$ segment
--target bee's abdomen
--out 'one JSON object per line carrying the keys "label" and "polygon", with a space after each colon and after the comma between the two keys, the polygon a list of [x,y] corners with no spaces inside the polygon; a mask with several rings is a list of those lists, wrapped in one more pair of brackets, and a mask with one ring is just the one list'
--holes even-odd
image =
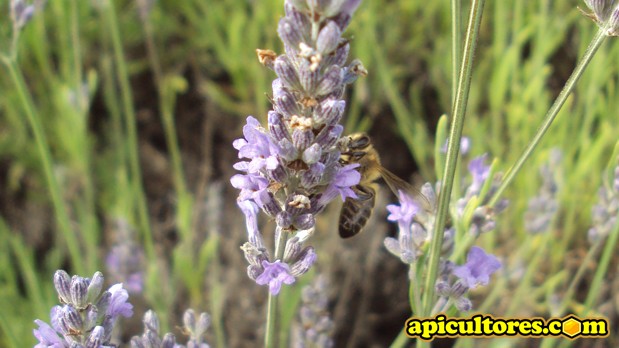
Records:
{"label": "bee's abdomen", "polygon": [[339,233],[341,238],[349,238],[359,233],[366,224],[373,210],[375,199],[375,191],[373,187],[358,185],[353,188],[359,199],[347,198],[341,209],[339,221]]}

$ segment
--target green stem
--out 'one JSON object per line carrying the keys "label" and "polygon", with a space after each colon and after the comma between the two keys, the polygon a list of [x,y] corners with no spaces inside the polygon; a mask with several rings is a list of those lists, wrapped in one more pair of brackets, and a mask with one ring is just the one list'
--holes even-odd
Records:
{"label": "green stem", "polygon": [[405,347],[410,343],[411,339],[407,336],[405,327],[403,327],[403,328],[390,346],[390,348],[400,348]]}
{"label": "green stem", "polygon": [[[265,348],[272,348],[278,346],[276,340],[278,335],[277,335],[279,315],[278,306],[278,295],[274,295],[269,292],[267,308],[267,318],[265,338]],[[275,255],[274,260],[281,260],[283,256],[287,239],[289,232],[285,232],[278,228],[275,235]]]}
{"label": "green stem", "polygon": [[56,220],[59,229],[65,239],[73,266],[77,274],[85,274],[85,266],[84,257],[81,253],[77,237],[71,227],[70,218],[68,213],[68,209],[62,197],[60,186],[54,174],[52,158],[46,137],[40,117],[36,111],[32,97],[29,92],[20,69],[16,65],[15,61],[9,58],[3,56],[2,61],[9,71],[12,80],[15,86],[22,104],[25,110],[25,115],[34,135],[36,145],[40,158],[52,203],[54,208]]}
{"label": "green stem", "polygon": [[106,1],[106,16],[107,26],[110,31],[114,54],[114,58],[117,70],[117,75],[120,85],[123,108],[125,116],[125,126],[127,130],[128,152],[134,193],[136,197],[138,213],[138,218],[144,240],[145,250],[150,259],[154,258],[154,249],[145,194],[143,187],[141,170],[139,162],[139,147],[135,112],[133,108],[131,88],[120,35],[118,22],[113,3],[112,1]]}
{"label": "green stem", "polygon": [[456,97],[458,84],[459,68],[458,64],[461,60],[460,54],[461,50],[462,35],[461,28],[461,0],[451,0],[451,8],[452,30],[452,107],[454,106]]}
{"label": "green stem", "polygon": [[422,308],[421,298],[420,293],[421,289],[418,285],[420,284],[419,271],[419,262],[415,262],[409,266],[409,270],[410,274],[409,279],[410,284],[409,287],[409,300],[411,303],[412,315],[418,315]]}
{"label": "green stem", "polygon": [[458,89],[452,114],[453,119],[451,124],[446,159],[446,164],[443,174],[436,221],[433,233],[429,263],[428,275],[425,285],[423,314],[427,316],[430,312],[434,304],[435,283],[438,273],[438,269],[444,234],[444,229],[449,208],[449,201],[451,194],[458,156],[463,125],[470,87],[474,54],[485,0],[473,0],[471,6],[471,10],[464,49],[464,53],[458,81]]}
{"label": "green stem", "polygon": [[506,174],[499,187],[489,202],[489,206],[494,206],[498,201],[507,187],[513,180],[516,175],[522,168],[525,162],[535,149],[550,126],[558,114],[561,108],[575,87],[579,79],[597,51],[606,38],[605,30],[601,28],[588,46],[582,59],[580,60],[555,101],[547,113],[540,127],[527,147],[516,162]]}

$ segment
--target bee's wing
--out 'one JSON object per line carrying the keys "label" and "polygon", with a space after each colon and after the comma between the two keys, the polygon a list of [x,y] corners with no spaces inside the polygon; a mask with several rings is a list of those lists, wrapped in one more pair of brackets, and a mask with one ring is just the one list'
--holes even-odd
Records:
{"label": "bee's wing", "polygon": [[427,197],[421,193],[421,191],[399,177],[382,166],[378,166],[378,170],[392,192],[397,196],[399,190],[403,191],[412,197],[416,202],[420,204],[423,209],[430,213],[434,211],[433,207]]}

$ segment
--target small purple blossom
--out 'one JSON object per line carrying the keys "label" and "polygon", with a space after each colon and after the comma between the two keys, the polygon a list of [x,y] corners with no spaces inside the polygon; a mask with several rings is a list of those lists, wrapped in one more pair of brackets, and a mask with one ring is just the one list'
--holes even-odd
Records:
{"label": "small purple blossom", "polygon": [[251,116],[247,117],[247,124],[243,127],[243,131],[245,138],[238,139],[233,142],[234,148],[238,150],[238,154],[239,158],[247,158],[252,160],[248,163],[242,162],[236,166],[242,166],[247,169],[247,173],[257,173],[264,169],[276,169],[278,161],[274,154],[277,153],[276,145],[271,137],[261,126],[258,120]]}
{"label": "small purple blossom", "polygon": [[238,189],[241,189],[241,193],[239,195],[239,200],[255,199],[262,191],[266,190],[269,182],[266,178],[253,174],[244,175],[240,174],[236,174],[231,178],[231,182],[232,186]]}
{"label": "small purple blossom", "polygon": [[258,242],[254,239],[261,234],[258,227],[257,215],[259,210],[257,205],[254,202],[247,200],[243,201],[238,201],[237,204],[244,214],[246,219],[246,226],[250,242],[254,243]]}
{"label": "small purple blossom", "polygon": [[389,213],[387,220],[398,223],[398,238],[386,237],[384,241],[384,245],[391,254],[400,258],[403,263],[410,264],[414,263],[422,253],[421,248],[428,238],[427,227],[422,226],[419,222],[414,221],[415,217],[422,212],[419,203],[414,200],[414,198],[402,190],[398,191],[399,205],[395,204],[391,204],[386,207]]}
{"label": "small purple blossom", "polygon": [[487,158],[487,153],[473,159],[469,162],[468,169],[472,176],[472,182],[469,190],[476,193],[479,193],[479,191],[488,177],[490,170],[490,166],[486,165],[485,162]]}
{"label": "small purple blossom", "polygon": [[474,288],[480,285],[487,285],[489,281],[489,277],[501,267],[501,262],[494,256],[485,252],[484,250],[474,245],[470,250],[467,256],[467,260],[465,264],[454,268],[453,273],[456,276],[469,288]]}
{"label": "small purple blossom", "polygon": [[337,173],[329,186],[325,191],[321,199],[321,204],[325,205],[339,194],[343,202],[349,197],[355,199],[357,196],[352,187],[358,184],[361,177],[359,172],[355,168],[359,167],[359,164],[348,164],[348,165],[341,167]]}
{"label": "small purple blossom", "polygon": [[264,270],[262,274],[256,278],[256,283],[260,285],[267,285],[268,283],[270,293],[274,295],[278,294],[281,288],[282,284],[287,284],[289,285],[295,282],[295,278],[290,273],[290,269],[288,265],[277,260],[272,263],[268,261],[263,261],[262,264]]}
{"label": "small purple blossom", "polygon": [[108,315],[114,317],[122,316],[127,317],[131,317],[133,314],[133,307],[128,301],[129,296],[126,290],[123,288],[121,283],[118,283],[109,288],[108,292],[112,293],[111,294],[111,298],[109,306],[106,313]]}
{"label": "small purple blossom", "polygon": [[388,215],[387,219],[390,221],[396,221],[399,223],[410,226],[414,217],[420,210],[418,203],[409,195],[403,191],[399,190],[398,195],[400,205],[391,204],[386,207],[390,214]]}

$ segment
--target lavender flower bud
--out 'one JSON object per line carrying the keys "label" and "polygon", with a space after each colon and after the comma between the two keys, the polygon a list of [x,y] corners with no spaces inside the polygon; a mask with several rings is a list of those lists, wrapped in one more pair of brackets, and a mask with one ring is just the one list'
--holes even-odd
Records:
{"label": "lavender flower bud", "polygon": [[79,309],[83,309],[87,305],[88,295],[87,293],[89,284],[89,279],[80,277],[74,275],[71,281],[70,294],[71,299],[70,303]]}
{"label": "lavender flower bud", "polygon": [[336,125],[340,120],[343,114],[346,103],[342,100],[338,100],[328,99],[323,102],[315,109],[314,114],[314,119],[316,123],[321,124],[332,125]]}
{"label": "lavender flower bud", "polygon": [[303,32],[299,26],[299,25],[294,23],[290,18],[284,17],[279,22],[278,29],[278,33],[283,42],[286,47],[291,49],[299,47],[300,43],[308,41],[304,36]]}
{"label": "lavender flower bud", "polygon": [[268,116],[269,124],[269,128],[270,132],[275,139],[290,139],[290,135],[286,126],[283,119],[283,116],[277,112],[273,111],[269,111]]}
{"label": "lavender flower bud", "polygon": [[363,77],[367,76],[368,72],[360,60],[356,59],[351,62],[351,64],[344,69],[342,81],[343,84],[350,84],[357,80],[359,77]]}
{"label": "lavender flower bud", "polygon": [[468,298],[464,297],[460,297],[455,301],[455,305],[458,310],[462,312],[467,312],[473,309],[472,303]]}
{"label": "lavender flower bud", "polygon": [[86,343],[86,348],[97,348],[101,347],[104,342],[103,340],[105,332],[104,328],[100,326],[96,326],[92,331],[90,334]]}
{"label": "lavender flower bud", "polygon": [[[304,187],[309,189],[315,186],[320,184],[321,179],[325,171],[325,165],[319,162],[320,163],[315,163],[311,165],[309,169],[303,173],[301,177],[300,184]],[[311,201],[310,204],[311,207]]]}
{"label": "lavender flower bud", "polygon": [[[274,93],[275,93],[274,98],[275,110],[282,115],[284,119],[289,119],[293,115],[300,114],[301,110],[295,99],[293,95],[281,88],[282,92],[278,95],[275,91],[275,87],[273,87]],[[273,83],[275,85],[276,80],[281,85],[281,79],[276,79]]]}
{"label": "lavender flower bud", "polygon": [[267,214],[272,217],[274,217],[281,211],[281,207],[276,203],[274,198],[271,193],[266,191],[262,191],[256,196],[255,200],[259,207]]}
{"label": "lavender flower bud", "polygon": [[201,313],[199,318],[200,319],[196,320],[195,312],[191,309],[185,311],[183,316],[183,320],[185,332],[189,334],[190,338],[187,344],[187,347],[201,347],[208,346],[204,340],[203,336],[208,328],[210,324],[210,316],[206,313]]}
{"label": "lavender flower bud", "polygon": [[66,304],[71,302],[71,296],[70,291],[71,283],[71,279],[67,272],[63,270],[57,270],[54,275],[54,285],[59,297],[59,299],[62,304]]}
{"label": "lavender flower bud", "polygon": [[247,267],[247,274],[249,278],[255,281],[263,272],[265,270],[260,266],[254,265],[252,264]]}
{"label": "lavender flower bud", "polygon": [[89,303],[95,302],[95,301],[99,296],[103,287],[104,278],[101,272],[96,272],[94,275],[87,288],[87,295],[86,302]]}
{"label": "lavender flower bud", "polygon": [[111,295],[112,295],[109,291],[105,291],[101,296],[97,302],[96,305],[97,309],[102,313],[106,313],[109,306],[111,302]]}
{"label": "lavender flower bud", "polygon": [[322,80],[321,80],[316,89],[316,94],[325,96],[333,93],[337,90],[342,89],[343,82],[342,69],[337,66],[331,66],[326,70]]}
{"label": "lavender flower bud", "polygon": [[292,264],[291,269],[290,268],[291,273],[294,277],[298,277],[306,273],[311,267],[316,260],[317,256],[313,248],[311,247],[307,247],[302,250],[298,257],[298,261]]}
{"label": "lavender flower bud", "polygon": [[300,89],[300,84],[299,79],[294,68],[286,56],[280,56],[275,60],[274,67],[275,71],[280,78],[283,83],[284,87],[292,89]]}
{"label": "lavender flower bud", "polygon": [[460,298],[466,294],[469,290],[469,287],[466,285],[460,280],[455,282],[451,289],[451,292],[450,296],[454,298]]}
{"label": "lavender flower bud", "polygon": [[310,146],[303,151],[302,159],[305,163],[309,165],[314,164],[319,161],[322,155],[322,147],[317,143],[315,143]]}
{"label": "lavender flower bud", "polygon": [[451,288],[448,282],[440,280],[439,282],[438,280],[435,286],[435,290],[438,295],[442,297],[449,297],[451,294]]}
{"label": "lavender flower bud", "polygon": [[163,338],[162,342],[161,343],[161,348],[176,348],[177,346],[175,338],[175,335],[171,333],[166,333]]}
{"label": "lavender flower bud", "polygon": [[607,20],[610,15],[613,6],[615,1],[613,0],[585,0],[586,5],[592,10],[595,16],[599,22],[603,22]]}
{"label": "lavender flower bud", "polygon": [[302,129],[294,129],[292,136],[292,142],[295,147],[300,151],[304,150],[310,146],[314,139],[314,136],[311,128],[304,128]]}
{"label": "lavender flower bud", "polygon": [[[144,333],[140,336],[133,336],[130,342],[132,348],[174,348],[183,347],[176,344],[175,336],[173,334],[169,333],[164,334],[163,339],[160,338],[159,327],[159,321],[155,312],[150,310],[145,313],[143,320],[144,326]],[[188,347],[192,346],[188,342]]]}
{"label": "lavender flower bud", "polygon": [[[340,39],[337,47],[335,51],[331,54],[323,58],[323,64],[326,66],[334,65],[339,66],[343,66],[346,62],[350,49],[349,41],[345,39]],[[343,83],[347,84],[346,82]]]}
{"label": "lavender flower bud", "polygon": [[291,213],[286,211],[282,211],[276,215],[276,222],[277,226],[286,229],[290,227],[292,225],[293,221],[293,217]]}
{"label": "lavender flower bud", "polygon": [[154,311],[150,310],[148,310],[144,315],[143,319],[143,323],[146,330],[152,331],[159,332],[159,328],[160,326],[158,317]]}
{"label": "lavender flower bud", "polygon": [[315,220],[313,214],[309,213],[305,214],[302,214],[296,217],[294,221],[294,227],[299,230],[307,230],[313,228],[315,224]]}
{"label": "lavender flower bud", "polygon": [[329,21],[321,30],[318,36],[316,43],[316,47],[319,52],[324,55],[328,54],[335,50],[337,47],[341,34],[339,27],[333,22]]}
{"label": "lavender flower bud", "polygon": [[86,332],[88,332],[94,327],[95,327],[99,318],[98,308],[95,306],[89,306],[88,310],[86,311],[86,315],[84,316],[84,320],[83,327]]}
{"label": "lavender flower bud", "polygon": [[59,319],[59,323],[64,335],[81,335],[83,322],[81,317],[77,310],[71,305],[67,305],[62,308]]}
{"label": "lavender flower bud", "polygon": [[609,18],[608,19],[608,35],[613,36],[619,36],[619,6],[616,6],[612,11]]}
{"label": "lavender flower bud", "polygon": [[[340,136],[343,131],[343,126],[339,125],[325,127],[318,135],[315,140],[323,149],[327,149],[333,147],[337,142]],[[323,153],[324,157],[320,159],[325,165],[336,164],[339,160],[340,154],[338,150],[338,152]],[[337,169],[334,167],[328,166],[333,169]]]}

